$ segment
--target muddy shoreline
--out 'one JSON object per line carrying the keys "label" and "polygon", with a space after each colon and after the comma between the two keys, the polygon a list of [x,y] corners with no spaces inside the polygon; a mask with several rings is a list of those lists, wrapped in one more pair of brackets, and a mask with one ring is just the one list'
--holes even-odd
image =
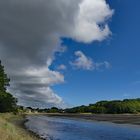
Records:
{"label": "muddy shoreline", "polygon": [[51,117],[51,116],[54,117],[52,116],[57,117],[64,117],[71,118],[82,119],[94,121],[103,121],[115,123],[122,124],[127,124],[140,125],[140,114],[59,114],[55,113],[57,114],[43,114],[48,116]]}

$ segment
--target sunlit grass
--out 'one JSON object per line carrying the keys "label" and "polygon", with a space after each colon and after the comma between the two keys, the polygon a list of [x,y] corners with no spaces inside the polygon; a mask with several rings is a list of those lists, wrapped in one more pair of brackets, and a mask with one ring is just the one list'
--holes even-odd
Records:
{"label": "sunlit grass", "polygon": [[9,113],[5,113],[7,114],[0,114],[0,140],[37,140],[37,138],[31,134],[26,131],[25,129],[20,126],[18,122],[19,122],[23,119],[21,115],[16,115]]}

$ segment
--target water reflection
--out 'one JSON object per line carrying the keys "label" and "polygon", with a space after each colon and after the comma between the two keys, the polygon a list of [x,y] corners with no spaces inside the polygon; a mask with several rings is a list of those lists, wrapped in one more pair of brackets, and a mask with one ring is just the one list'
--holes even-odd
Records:
{"label": "water reflection", "polygon": [[110,123],[94,122],[72,119],[64,118],[52,117],[40,116],[42,115],[38,116],[30,116],[28,117],[29,121],[26,123],[26,127],[34,132],[38,134],[43,138],[47,140],[140,140],[140,127],[136,127],[132,125],[121,125]]}

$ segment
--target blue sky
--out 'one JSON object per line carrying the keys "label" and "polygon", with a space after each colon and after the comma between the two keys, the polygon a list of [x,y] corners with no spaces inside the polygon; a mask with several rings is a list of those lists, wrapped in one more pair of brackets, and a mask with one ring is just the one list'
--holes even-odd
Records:
{"label": "blue sky", "polygon": [[12,0],[9,4],[9,0],[0,0],[0,59],[5,67],[5,71],[11,79],[10,83],[9,92],[17,98],[20,105],[35,107],[46,108],[54,106],[59,107],[66,107],[67,104],[73,106],[94,103],[100,100],[109,100],[129,98],[136,98],[140,97],[140,47],[139,49],[140,41],[139,35],[140,31],[140,15],[139,0],[50,0],[26,0],[22,1]]}
{"label": "blue sky", "polygon": [[[64,63],[68,68],[64,72],[66,81],[65,84],[59,85],[53,88],[65,101],[72,105],[77,105],[93,103],[100,100],[109,100],[129,98],[136,98],[140,97],[140,54],[139,56],[140,50],[140,40],[139,36],[140,32],[140,15],[139,17],[140,10],[139,6],[140,2],[139,0],[131,1],[133,0],[118,0],[112,1],[114,0],[108,0],[110,7],[115,10],[115,12],[112,18],[109,22],[109,25],[112,32],[112,35],[105,40],[101,42],[95,42],[88,44],[78,43],[70,39],[63,39],[63,44],[67,47],[67,51],[62,55],[56,57],[60,57],[54,63],[54,65]],[[74,57],[73,54],[77,49],[81,51],[89,57],[98,62],[108,61],[111,65],[111,69],[94,70],[90,71],[82,70],[75,70],[71,68],[68,64],[69,60]]]}

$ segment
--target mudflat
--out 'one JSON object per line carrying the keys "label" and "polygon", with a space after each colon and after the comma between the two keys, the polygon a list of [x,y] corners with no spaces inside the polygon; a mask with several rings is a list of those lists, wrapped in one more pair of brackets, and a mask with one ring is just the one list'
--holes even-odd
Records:
{"label": "mudflat", "polygon": [[72,118],[83,119],[97,121],[106,121],[116,123],[125,124],[129,124],[140,125],[140,114],[68,114],[62,113],[64,114],[59,114],[55,113],[57,114],[47,114],[47,116],[51,116],[62,117],[67,117]]}

